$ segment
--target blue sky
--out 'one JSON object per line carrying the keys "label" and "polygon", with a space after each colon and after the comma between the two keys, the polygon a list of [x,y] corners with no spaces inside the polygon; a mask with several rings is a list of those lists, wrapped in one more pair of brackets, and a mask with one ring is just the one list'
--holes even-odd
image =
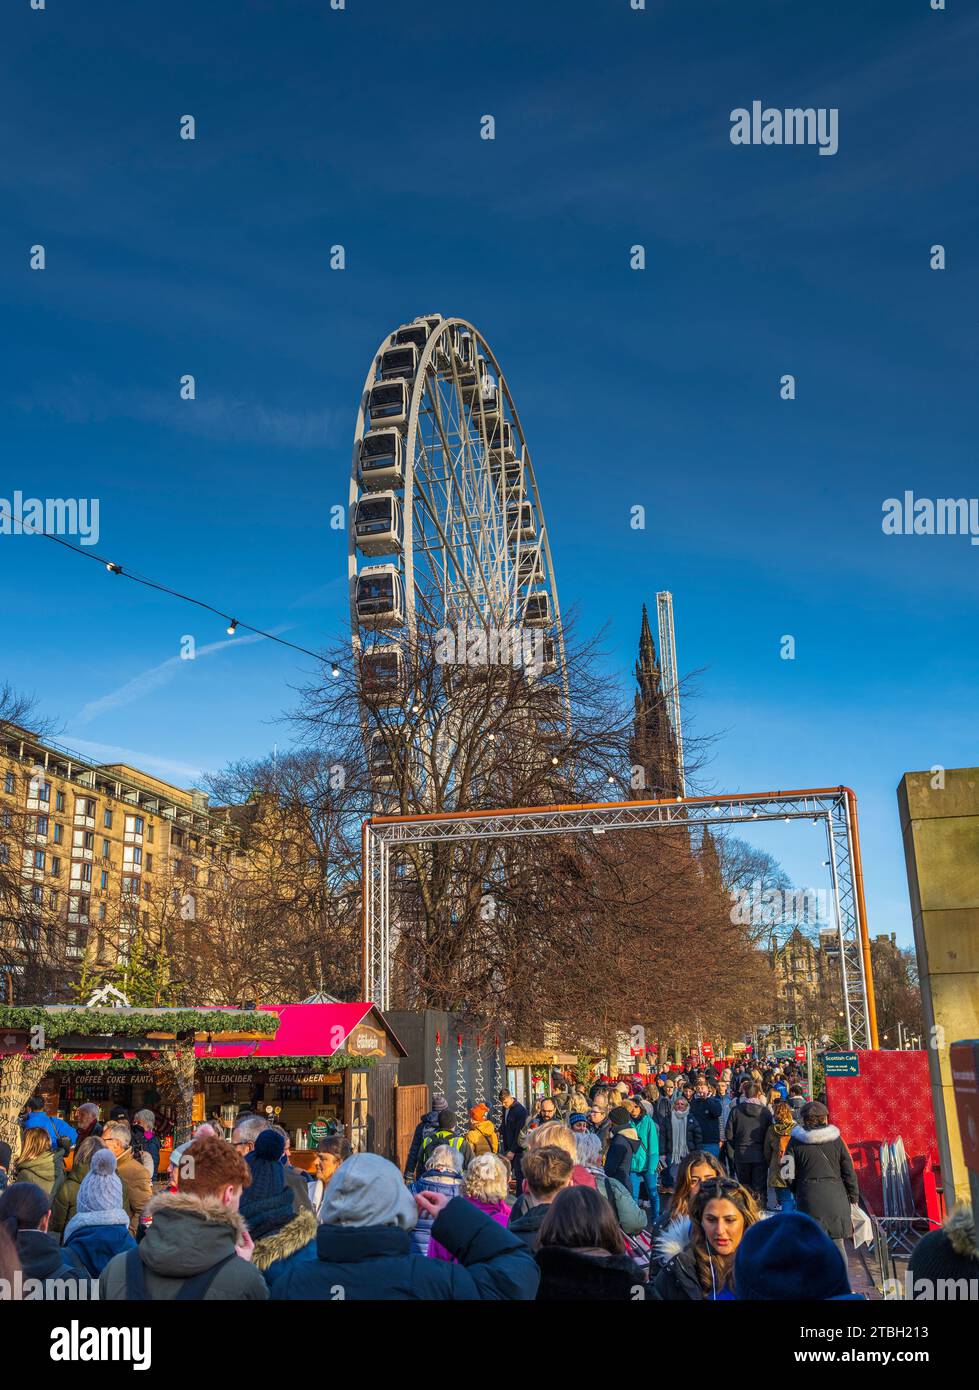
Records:
{"label": "blue sky", "polygon": [[[345,629],[345,535],[328,529],[329,507],[345,502],[356,407],[369,360],[381,336],[415,314],[437,310],[475,321],[503,363],[536,464],[562,603],[590,630],[608,622],[608,651],[628,687],[643,600],[673,590],[681,668],[699,671],[687,727],[717,738],[700,784],[712,791],[849,783],[859,794],[872,931],[911,932],[894,788],[905,770],[976,764],[977,550],[961,537],[884,537],[880,504],[890,496],[975,494],[977,15],[962,4],[934,13],[926,0],[788,5],[782,0],[651,0],[637,13],[624,1],[406,5],[352,0],[338,13],[324,0],[210,0],[204,7],[108,0],[31,11],[26,0],[3,18],[0,288],[4,310],[0,494],[99,497],[102,552],[314,649]],[[65,741],[98,758],[126,757],[186,785],[229,759],[260,755],[288,734],[276,723],[304,669],[294,654],[265,642],[227,641],[221,622],[121,581],[42,540],[1,537],[0,573],[6,604],[4,676],[37,695]],[[840,151],[731,145],[729,112],[756,99],[770,106],[838,107]],[[822,851],[794,830],[767,840],[799,882],[820,884]],[[183,634],[214,650],[194,663],[177,659]],[[196,375],[198,401],[178,400],[179,376]],[[45,245],[47,269],[28,271],[28,247]],[[947,246],[948,269],[928,268],[933,243]],[[629,247],[646,246],[646,271],[629,270]],[[331,244],[346,247],[347,269],[329,270]],[[797,377],[797,399],[779,400],[783,373]],[[197,121],[195,142],[177,139],[184,113]],[[478,138],[482,115],[495,115],[496,141]],[[796,637],[796,660],[779,659],[782,635]],[[646,530],[629,528],[633,505],[646,506]]]}

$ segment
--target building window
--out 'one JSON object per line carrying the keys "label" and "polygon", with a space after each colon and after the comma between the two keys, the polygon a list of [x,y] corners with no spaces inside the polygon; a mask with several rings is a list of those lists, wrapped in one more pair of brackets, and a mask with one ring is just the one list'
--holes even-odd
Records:
{"label": "building window", "polygon": [[36,819],[36,833],[46,837],[49,829],[49,819],[47,815],[39,815]]}
{"label": "building window", "polygon": [[35,904],[41,905],[43,902],[43,887],[40,885],[32,885],[32,899]]}
{"label": "building window", "polygon": [[110,809],[105,809],[103,819],[104,828],[112,828],[113,813]]}
{"label": "building window", "polygon": [[101,853],[104,858],[108,858],[110,855],[110,840],[103,838],[102,843],[102,849]]}
{"label": "building window", "polygon": [[9,861],[9,846],[5,843],[0,843],[0,864],[6,865]]}
{"label": "building window", "polygon": [[10,827],[12,823],[12,819],[10,811],[5,809],[0,816],[0,825],[6,828]]}
{"label": "building window", "polygon": [[34,850],[34,868],[42,870],[45,868],[45,864],[46,856],[44,850]]}
{"label": "building window", "polygon": [[7,794],[13,794],[15,791],[15,774],[8,771],[5,775],[5,782],[4,789]]}
{"label": "building window", "polygon": [[143,896],[145,900],[149,901],[151,897],[151,889],[149,883],[144,880],[143,885]]}
{"label": "building window", "polygon": [[106,914],[106,904],[104,903],[99,904],[98,917],[100,921],[104,921]]}
{"label": "building window", "polygon": [[53,839],[54,843],[58,844],[62,843],[63,837],[63,826],[59,823],[55,823],[53,830]]}
{"label": "building window", "polygon": [[147,827],[146,833],[148,842],[153,844],[154,834],[154,827],[151,822]]}
{"label": "building window", "polygon": [[100,876],[100,886],[103,891],[106,890],[108,882],[108,875],[107,871],[103,870]]}
{"label": "building window", "polygon": [[56,794],[56,798],[55,803],[57,811],[63,811],[65,808],[65,797],[63,792],[59,791]]}
{"label": "building window", "polygon": [[50,801],[51,784],[38,774],[34,774],[29,781],[27,807],[37,808],[42,805],[48,805]]}
{"label": "building window", "polygon": [[171,844],[178,847],[183,847],[183,831],[172,827],[171,832]]}
{"label": "building window", "polygon": [[153,857],[152,853],[147,853],[146,858],[146,862],[145,867],[147,872],[152,872],[153,868]]}
{"label": "building window", "polygon": [[51,864],[51,873],[54,877],[60,875],[61,861],[59,857],[52,857]]}
{"label": "building window", "polygon": [[124,876],[122,880],[122,892],[124,897],[135,897],[139,895],[140,887],[140,881],[138,877]]}
{"label": "building window", "polygon": [[59,896],[57,888],[51,888],[49,891],[49,904],[52,909],[56,909],[58,905],[58,898]]}

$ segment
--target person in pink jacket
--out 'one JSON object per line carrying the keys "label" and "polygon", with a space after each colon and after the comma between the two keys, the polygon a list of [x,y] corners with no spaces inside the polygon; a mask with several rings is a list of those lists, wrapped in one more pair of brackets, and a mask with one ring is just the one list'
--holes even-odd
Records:
{"label": "person in pink jacket", "polygon": [[[506,1200],[509,1180],[509,1164],[493,1152],[475,1156],[469,1163],[465,1171],[461,1196],[501,1226],[507,1227],[511,1209]],[[431,1238],[428,1249],[428,1257],[453,1262],[457,1262],[449,1252],[435,1240]]]}

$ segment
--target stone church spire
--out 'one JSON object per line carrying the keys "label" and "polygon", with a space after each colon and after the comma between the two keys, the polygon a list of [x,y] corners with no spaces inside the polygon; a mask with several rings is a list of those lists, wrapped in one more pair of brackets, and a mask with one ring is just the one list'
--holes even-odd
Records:
{"label": "stone church spire", "polygon": [[637,687],[634,703],[633,735],[630,745],[630,755],[633,765],[642,769],[644,786],[636,786],[636,777],[632,777],[636,798],[658,799],[680,795],[677,746],[661,684],[661,673],[647,610],[644,603],[639,645],[639,657],[635,667]]}

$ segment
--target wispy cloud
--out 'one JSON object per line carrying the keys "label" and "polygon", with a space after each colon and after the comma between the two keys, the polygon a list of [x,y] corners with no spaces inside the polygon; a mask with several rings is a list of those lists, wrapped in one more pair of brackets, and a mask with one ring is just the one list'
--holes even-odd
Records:
{"label": "wispy cloud", "polygon": [[[235,637],[197,647],[193,661],[177,656],[172,657],[134,677],[117,689],[85,705],[73,721],[75,726],[84,726],[104,714],[135,702],[170,682],[180,670],[193,666],[194,662],[227,649],[268,640],[257,633]],[[276,635],[286,628],[275,629]]]}
{"label": "wispy cloud", "polygon": [[95,761],[102,763],[112,763],[121,762],[158,776],[177,785],[198,785],[207,772],[200,767],[119,746],[75,738],[68,734],[71,746],[78,752]]}
{"label": "wispy cloud", "polygon": [[[102,383],[75,376],[66,382],[38,386],[28,395],[18,398],[17,405],[25,411],[41,411],[59,416],[72,424],[91,424],[113,419],[134,420],[217,441],[268,445],[299,450],[331,446],[340,437],[340,413],[330,410],[304,410],[240,400],[205,391],[194,401],[179,400],[176,383],[172,390],[106,388]],[[349,422],[345,417],[342,422],[345,430]]]}

